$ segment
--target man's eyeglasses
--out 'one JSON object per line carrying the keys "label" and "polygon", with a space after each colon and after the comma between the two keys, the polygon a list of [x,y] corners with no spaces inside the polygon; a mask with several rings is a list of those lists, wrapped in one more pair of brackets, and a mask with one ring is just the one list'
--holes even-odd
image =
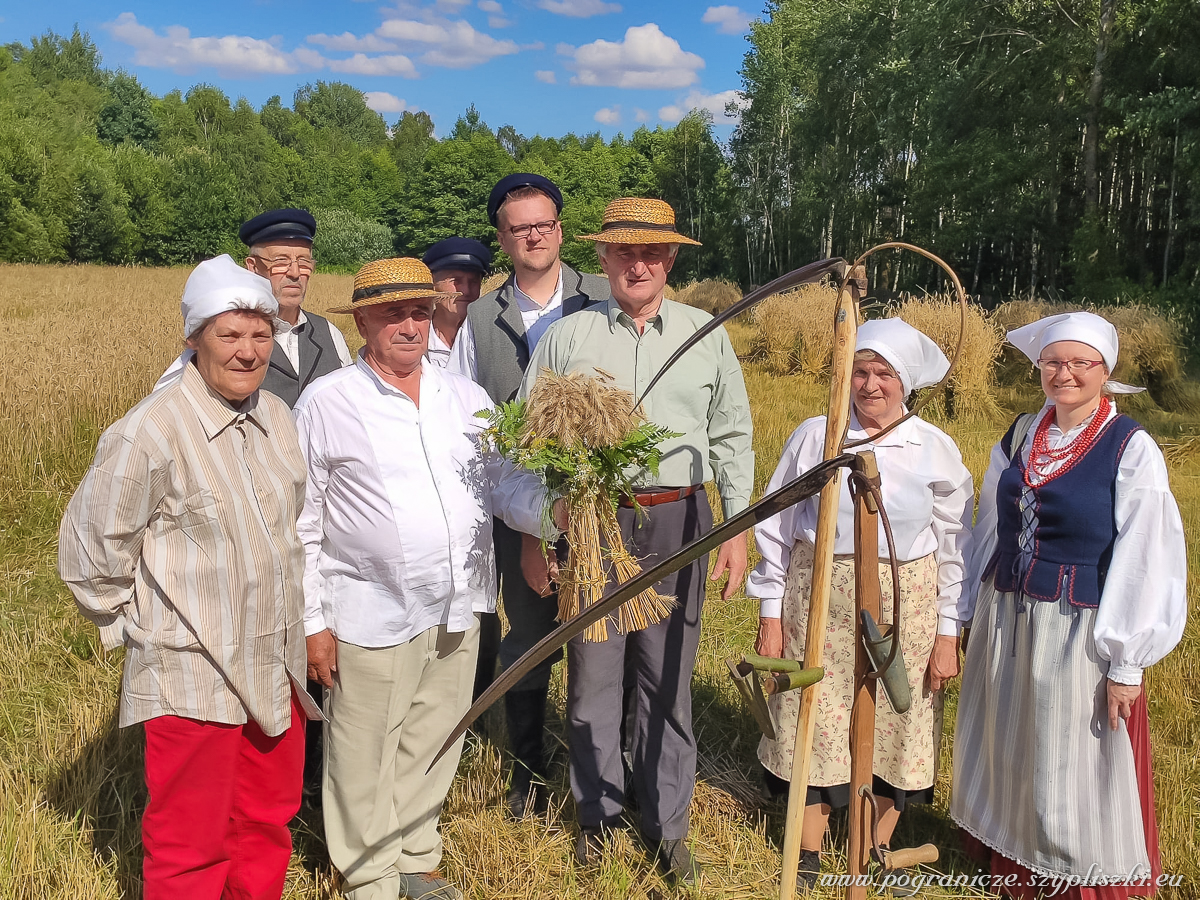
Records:
{"label": "man's eyeglasses", "polygon": [[1037,359],[1038,367],[1055,376],[1065,367],[1071,375],[1080,375],[1097,366],[1104,365],[1103,360],[1084,360],[1080,359],[1064,360],[1051,360]]}
{"label": "man's eyeglasses", "polygon": [[541,235],[547,235],[552,233],[559,223],[556,219],[537,223],[515,226],[508,228],[509,233],[515,238],[520,239],[524,239],[528,238],[534,229]]}
{"label": "man's eyeglasses", "polygon": [[256,255],[255,258],[265,265],[272,274],[286,274],[294,264],[302,275],[311,275],[315,268],[315,260],[311,257],[300,257],[294,258],[283,256],[270,258]]}

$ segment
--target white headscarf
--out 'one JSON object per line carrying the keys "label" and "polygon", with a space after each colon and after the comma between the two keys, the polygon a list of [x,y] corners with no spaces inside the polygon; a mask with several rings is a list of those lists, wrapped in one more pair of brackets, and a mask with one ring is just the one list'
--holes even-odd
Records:
{"label": "white headscarf", "polygon": [[950,366],[949,361],[934,341],[917,329],[897,317],[867,321],[858,328],[856,351],[869,350],[876,353],[890,364],[899,377],[906,396],[914,390],[936,384],[944,377]]}
{"label": "white headscarf", "polygon": [[240,309],[256,309],[273,316],[278,314],[278,303],[273,294],[271,281],[238,265],[229,255],[225,254],[199,263],[189,276],[184,289],[181,305],[185,338],[190,337],[205,320],[225,312]]}
{"label": "white headscarf", "polygon": [[[1104,318],[1094,313],[1080,311],[1047,317],[1007,333],[1007,340],[1021,351],[1036,365],[1044,349],[1051,344],[1061,341],[1076,341],[1092,347],[1100,353],[1109,373],[1114,372],[1118,359],[1119,343],[1117,329]],[[1147,389],[1109,380],[1104,386],[1113,393],[1124,394],[1141,392]]]}

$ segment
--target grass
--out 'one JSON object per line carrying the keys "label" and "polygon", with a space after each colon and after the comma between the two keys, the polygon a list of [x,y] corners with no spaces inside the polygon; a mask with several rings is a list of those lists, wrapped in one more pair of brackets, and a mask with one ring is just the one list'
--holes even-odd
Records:
{"label": "grass", "polygon": [[[140,897],[141,736],[137,729],[117,730],[114,722],[121,658],[101,651],[94,629],[80,617],[54,573],[56,526],[67,499],[91,458],[99,431],[142,396],[180,348],[178,300],[187,271],[0,266],[0,527],[0,670],[5,674],[0,723],[0,899]],[[501,713],[496,709],[484,718],[483,735],[469,741],[443,820],[446,851],[443,867],[473,898],[643,898],[671,896],[631,833],[620,833],[600,870],[583,872],[573,864],[574,813],[567,789],[562,721],[552,714],[554,806],[545,820],[512,824],[502,817]],[[701,768],[692,815],[694,847],[706,870],[699,896],[726,899],[774,897],[782,833],[780,815],[758,807],[754,722],[737,702],[722,661],[750,647],[758,618],[755,603],[743,597],[724,604],[710,595],[693,688]],[[1200,893],[1200,687],[1200,634],[1193,619],[1179,648],[1147,674],[1165,869],[1184,881],[1164,896],[1186,900]],[[775,376],[757,363],[746,363],[746,377],[755,416],[756,490],[760,492],[789,433],[802,419],[824,409],[826,387],[804,378]],[[1173,485],[1183,512],[1193,572],[1200,561],[1200,421],[1122,399],[1167,447]],[[935,806],[904,814],[897,837],[900,846],[931,840],[944,849],[938,871],[975,874],[975,867],[960,854],[946,817],[954,696],[951,692]],[[288,899],[338,897],[321,841],[320,813],[306,806],[295,824],[296,849],[285,895]],[[978,479],[1004,422],[944,422]],[[318,311],[348,296],[351,278],[323,274],[314,279],[310,305]],[[996,401],[1009,414],[1037,403],[1037,388],[1029,384],[998,387]],[[754,327],[732,322],[729,332],[740,354],[750,352]],[[982,897],[978,891],[933,890],[933,896]],[[555,700],[561,716],[562,683],[555,680]],[[815,895],[822,900],[838,895],[829,887]],[[834,853],[827,871],[842,870]]]}

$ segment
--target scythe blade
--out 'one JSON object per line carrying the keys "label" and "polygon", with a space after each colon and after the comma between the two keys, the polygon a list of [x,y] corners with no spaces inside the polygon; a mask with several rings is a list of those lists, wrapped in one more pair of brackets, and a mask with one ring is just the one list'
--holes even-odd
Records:
{"label": "scythe blade", "polygon": [[758,523],[818,493],[838,469],[853,466],[854,455],[845,454],[821,463],[715,528],[650,569],[611,589],[604,597],[561,625],[541,640],[503,673],[477,700],[454,729],[430,764],[430,769],[482,713],[530,671],[574,637],[582,633],[588,626],[617,609],[621,604]]}

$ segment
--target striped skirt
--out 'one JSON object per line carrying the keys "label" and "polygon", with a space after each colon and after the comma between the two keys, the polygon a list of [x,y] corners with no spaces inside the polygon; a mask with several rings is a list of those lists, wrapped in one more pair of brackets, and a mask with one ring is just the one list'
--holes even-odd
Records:
{"label": "striped skirt", "polygon": [[[932,554],[900,565],[901,617],[901,648],[912,694],[912,705],[906,714],[896,715],[880,690],[876,708],[873,774],[899,790],[916,791],[930,787],[935,781],[937,758],[935,724],[941,721],[942,695],[929,691],[925,676],[937,629],[937,566]],[[823,787],[841,785],[850,782],[849,724],[854,691],[855,643],[854,557],[838,556],[834,561],[823,663],[825,670],[817,706],[809,785]],[[801,541],[794,546],[787,574],[782,613],[783,653],[789,659],[801,659],[804,653],[814,550],[811,544]],[[790,781],[801,691],[771,695],[767,700],[776,724],[777,740],[762,738],[758,752],[760,763],[777,777]],[[880,563],[882,619],[890,624],[892,585],[890,566]]]}
{"label": "striped skirt", "polygon": [[[1002,856],[1037,875],[1086,877],[1119,880],[1144,878],[1151,873],[1151,852],[1158,865],[1152,800],[1145,806],[1145,785],[1140,786],[1131,737],[1124,721],[1115,732],[1108,727],[1106,681],[1108,663],[1097,656],[1093,633],[1096,610],[1072,607],[1065,601],[1019,603],[1015,595],[996,592],[991,580],[981,588],[966,655],[954,742],[952,818],[974,838]],[[1148,758],[1148,741],[1140,720],[1136,729],[1141,758]]]}

